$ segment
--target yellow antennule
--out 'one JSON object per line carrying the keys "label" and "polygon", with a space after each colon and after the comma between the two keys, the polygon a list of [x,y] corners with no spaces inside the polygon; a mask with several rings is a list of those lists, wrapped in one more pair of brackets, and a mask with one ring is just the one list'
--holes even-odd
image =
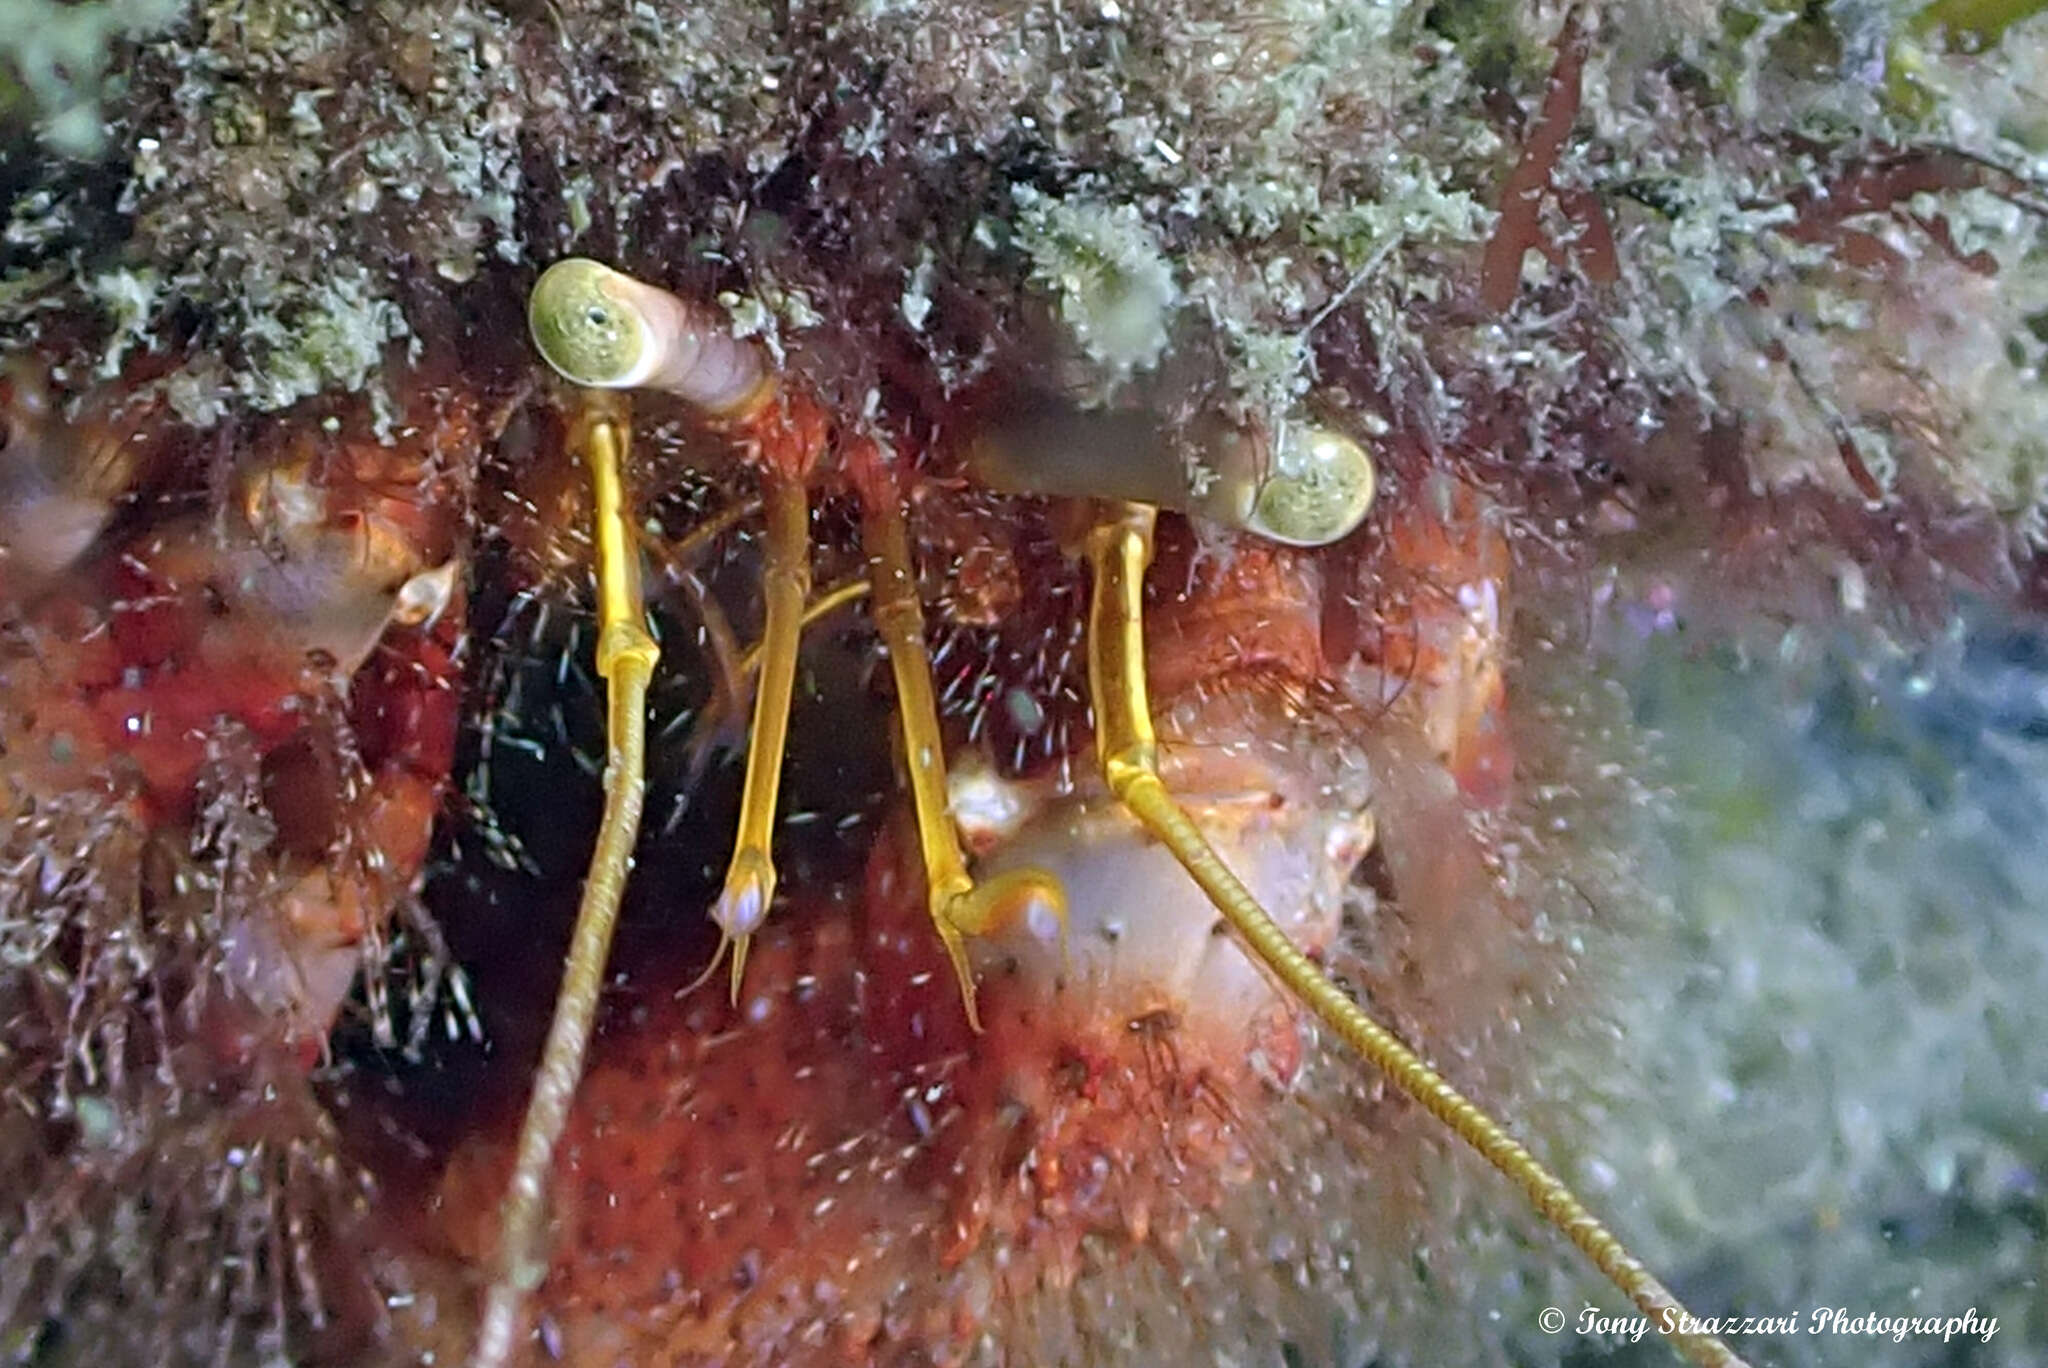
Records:
{"label": "yellow antennule", "polygon": [[1111,791],[1129,812],[1170,851],[1242,938],[1246,948],[1330,1029],[1522,1190],[1539,1213],[1574,1243],[1699,1368],[1740,1368],[1743,1361],[1718,1337],[1684,1328],[1691,1318],[1675,1298],[1567,1188],[1500,1125],[1362,1009],[1295,945],[1220,858],[1166,789],[1158,773],[1146,682],[1142,620],[1143,577],[1150,562],[1156,510],[1141,504],[1118,505],[1092,529],[1086,546],[1093,577],[1088,635],[1089,679],[1100,763]]}

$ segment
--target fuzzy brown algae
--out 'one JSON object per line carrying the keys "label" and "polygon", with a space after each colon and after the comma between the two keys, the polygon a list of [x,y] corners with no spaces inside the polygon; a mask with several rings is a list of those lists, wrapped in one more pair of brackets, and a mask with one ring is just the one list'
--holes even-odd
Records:
{"label": "fuzzy brown algae", "polygon": [[[1633,724],[1724,726],[1685,766],[1728,831],[1751,831],[1766,762],[1716,708],[1654,685],[1678,637],[1798,666],[1833,632],[1883,643],[1849,685],[1907,716],[1954,691],[1941,654],[1959,589],[2000,613],[2040,597],[2043,52],[2034,8],[1292,3],[1240,7],[397,5],[0,4],[0,327],[0,793],[9,809],[0,882],[0,1157],[0,1344],[16,1362],[1541,1362],[1629,1354],[1626,1304],[1340,1041],[1388,1049],[1344,1004],[1360,1001],[1568,1177],[1708,1315],[1985,1311],[1966,1362],[2024,1363],[2043,1333],[2013,1240],[2039,1212],[2026,930],[1973,912],[1969,872],[1925,890],[1897,856],[1912,943],[1879,936],[1885,891],[1840,878],[1855,917],[1769,920],[1769,894],[1658,902],[1657,773]],[[1790,844],[1912,851],[1913,813],[2029,757],[2024,711],[1985,701],[1978,749],[1937,728],[1882,834],[1847,779],[1786,807]],[[1942,1124],[1852,1075],[1852,991],[1981,1082]],[[1734,1347],[1761,1362],[1919,1362],[1923,1341],[1751,1332]],[[1624,1259],[1459,1101],[1395,1063],[1615,1269]],[[1867,709],[1839,749],[1889,735]]]}

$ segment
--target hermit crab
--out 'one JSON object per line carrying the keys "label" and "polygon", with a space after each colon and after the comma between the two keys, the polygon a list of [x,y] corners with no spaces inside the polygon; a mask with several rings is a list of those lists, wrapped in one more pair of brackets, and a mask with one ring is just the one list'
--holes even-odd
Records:
{"label": "hermit crab", "polygon": [[[953,969],[970,1029],[983,1032],[968,942],[1022,940],[1008,971],[1069,992],[1147,955],[1163,1013],[1261,1017],[1278,987],[1525,1190],[1532,1202],[1700,1364],[1740,1362],[1714,1335],[1693,1330],[1683,1309],[1551,1173],[1393,1034],[1366,1015],[1302,948],[1328,942],[1335,894],[1372,842],[1372,815],[1361,795],[1310,787],[1261,752],[1267,743],[1236,734],[1215,759],[1219,702],[1175,695],[1177,738],[1197,752],[1168,771],[1189,795],[1219,795],[1210,823],[1229,822],[1230,837],[1206,835],[1164,778],[1147,677],[1144,603],[1159,506],[1191,508],[1277,546],[1318,547],[1351,534],[1373,503],[1372,459],[1347,435],[1303,424],[1268,433],[1214,432],[1188,456],[1134,415],[1096,432],[1082,415],[1036,411],[977,432],[964,459],[971,479],[1079,503],[1075,543],[1091,577],[1085,648],[1098,780],[1036,812],[990,823],[999,852],[972,878],[955,831],[976,822],[970,801],[949,785],[895,457],[873,433],[835,428],[807,395],[781,386],[762,355],[681,298],[584,258],[553,265],[532,293],[532,334],[549,365],[580,386],[660,390],[687,402],[729,435],[760,475],[767,542],[762,571],[766,616],[737,843],[713,917],[730,952],[732,1000],[741,1000],[749,942],[762,926],[776,886],[771,836],[809,574],[807,483],[818,476],[846,481],[858,499],[874,621],[890,656],[931,927]],[[644,629],[628,489],[629,429],[618,402],[581,397],[571,439],[591,477],[601,623],[596,659],[611,696],[605,810],[557,1008],[518,1144],[475,1364],[494,1368],[511,1360],[525,1294],[546,1265],[540,1233],[548,1181],[579,1077],[642,807],[645,691],[660,651]],[[1191,632],[1220,631],[1224,669],[1251,666],[1258,648],[1234,638],[1227,614],[1244,610],[1233,566],[1212,604],[1190,595]],[[1484,728],[1496,663],[1428,661],[1424,673],[1464,675],[1449,687],[1480,696],[1466,729]],[[1284,552],[1271,550],[1254,612],[1303,611]],[[1240,942],[1250,964],[1224,963],[1183,888],[1190,880]],[[1127,929],[1128,922],[1194,914],[1193,932]],[[1328,663],[1295,660],[1312,688]],[[1474,605],[1467,610],[1484,624],[1498,609]],[[1159,944],[1125,950],[1126,936]]]}
{"label": "hermit crab", "polygon": [[[1645,1239],[1686,1245],[1717,1215],[1682,1182],[1688,1156],[1590,1084],[1547,1100],[1524,1066],[1554,1047],[1645,1066],[1599,993],[1638,892],[1622,818],[1656,783],[1587,738],[1621,710],[1592,655],[1783,622],[1778,648],[1875,603],[1946,614],[1958,580],[1999,602],[2041,592],[2039,551],[2015,532],[2030,467],[1962,459],[2038,385],[2040,323],[2021,303],[2039,188],[1991,153],[1839,132],[1850,97],[1818,99],[1817,134],[1756,135],[1751,78],[1871,36],[1869,6],[1719,15],[1630,5],[986,6],[950,0],[936,19],[887,6],[704,7],[689,27],[654,5],[205,6],[206,34],[142,64],[120,231],[245,293],[109,267],[91,297],[135,305],[107,330],[0,276],[0,1166],[35,1175],[0,1203],[0,1349],[14,1361],[679,1364],[1431,1361],[1596,1354],[1529,1315],[1580,1271],[1484,1184],[1497,1169],[1693,1362],[1740,1362],[1590,1211],[1648,1231],[1633,1180],[1656,1168],[1684,1208]],[[1716,1245],[1671,1267],[1708,1311],[1785,1311],[1715,1277],[1750,1232],[1714,1229]],[[1941,28],[1991,42],[2029,6],[1939,5],[1896,27],[1899,46]],[[1780,1119],[1704,1068],[1723,1158]],[[76,275],[55,191],[7,230]],[[1746,1067],[1805,1047],[1772,1019],[1742,1038]],[[1466,1355],[1399,1341],[1455,1307]],[[1827,1191],[1787,1216],[1828,1234],[1857,1196]],[[1943,72],[1895,61],[1887,120]],[[1770,1152],[1803,1174],[1827,1165],[1802,1134]],[[1726,985],[1712,982],[1667,1015],[1710,1014]]]}

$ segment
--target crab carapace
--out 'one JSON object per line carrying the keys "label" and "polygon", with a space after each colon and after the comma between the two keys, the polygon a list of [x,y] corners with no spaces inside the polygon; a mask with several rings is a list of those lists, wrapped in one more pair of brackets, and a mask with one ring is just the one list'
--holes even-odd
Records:
{"label": "crab carapace", "polygon": [[[358,411],[268,426],[226,463],[220,513],[122,520],[123,500],[161,465],[194,467],[191,435],[161,421],[146,385],[85,397],[67,422],[26,360],[7,371],[10,650],[7,794],[25,859],[61,838],[65,807],[98,786],[123,842],[151,849],[138,899],[159,918],[190,890],[238,888],[205,956],[152,988],[171,1012],[157,1066],[209,1072],[323,1054],[350,984],[421,880],[463,709],[454,654],[466,622],[464,517],[483,444],[550,423],[587,493],[530,471],[532,535],[554,548],[562,515],[588,515],[599,621],[594,657],[609,694],[604,814],[550,1030],[518,1136],[487,1123],[455,1142],[411,1245],[421,1283],[478,1281],[477,1308],[383,1338],[402,1357],[425,1342],[495,1367],[543,1346],[577,1360],[787,1362],[813,1349],[951,1359],[983,1331],[988,1299],[1079,1276],[1091,1241],[1109,1237],[1167,1251],[1257,1168],[1259,1108],[1285,1104],[1317,1017],[1502,1170],[1647,1311],[1677,1305],[1524,1149],[1360,1009],[1324,972],[1382,807],[1365,754],[1397,699],[1451,806],[1497,802],[1509,767],[1501,671],[1505,553],[1497,520],[1471,489],[1405,489],[1370,532],[1451,592],[1401,601],[1398,633],[1357,633],[1333,655],[1324,598],[1347,563],[1319,550],[1362,534],[1380,482],[1363,444],[1321,420],[1166,419],[1140,405],[1104,412],[1026,386],[971,406],[955,435],[893,430],[887,414],[836,414],[700,305],[587,260],[545,272],[532,293],[533,338],[568,385],[486,411],[459,383],[422,386],[395,441],[370,435]],[[730,712],[755,688],[743,787],[711,959],[584,1067],[643,803],[648,693],[663,652],[648,628],[643,559],[687,582],[692,549],[746,533],[759,492],[761,645],[744,656],[715,594],[693,598]],[[853,893],[777,888],[778,791],[806,624],[859,598],[888,661],[905,816],[884,824]],[[682,403],[733,504],[674,541],[634,513],[667,494],[633,457],[629,389]],[[1060,659],[980,700],[1019,736],[1050,731],[1031,762],[998,763],[958,727],[959,679],[933,660],[974,629],[1067,644]],[[224,834],[218,787],[254,783],[264,829]],[[219,848],[226,885],[180,867]],[[1686,1342],[1700,1362],[1734,1362],[1718,1341]],[[690,991],[728,962],[730,995]],[[298,1257],[304,1295],[330,1252]],[[645,1113],[650,1075],[677,1107]],[[814,596],[813,559],[843,578]]]}
{"label": "crab carapace", "polygon": [[[1322,649],[1317,576],[1301,552],[1350,536],[1370,511],[1376,484],[1369,454],[1345,434],[1284,419],[1264,433],[1210,423],[1174,442],[1142,413],[1107,417],[1038,408],[977,430],[960,460],[966,479],[1052,500],[1064,550],[1086,566],[1088,607],[1083,638],[1095,779],[1033,796],[1022,785],[970,799],[950,785],[905,514],[906,477],[916,469],[877,423],[836,419],[800,388],[784,386],[763,352],[728,335],[709,311],[588,259],[570,259],[544,273],[532,294],[532,334],[550,366],[581,386],[660,390],[696,408],[759,477],[766,530],[761,576],[765,616],[736,847],[712,916],[722,933],[707,976],[730,951],[732,1004],[743,1001],[748,944],[762,929],[776,886],[772,835],[812,558],[808,492],[813,480],[836,480],[856,503],[873,617],[889,656],[928,916],[958,985],[972,1053],[983,1030],[970,942],[1004,953],[1005,974],[1055,998],[1111,999],[1113,1020],[1174,1019],[1191,1038],[1222,1030],[1208,1085],[1231,1107],[1222,1061],[1248,1056],[1289,1004],[1313,1016],[1503,1173],[1686,1353],[1704,1365],[1740,1362],[1716,1337],[1685,1329],[1683,1309],[1547,1169],[1331,980],[1313,957],[1334,937],[1339,894],[1372,841],[1369,796],[1322,760],[1345,745],[1339,718],[1365,714]],[[496,1368],[513,1360],[529,1292],[544,1284],[578,1304],[574,1272],[549,1278],[548,1188],[571,1116],[644,798],[645,691],[659,653],[645,626],[629,497],[630,420],[616,399],[572,398],[571,444],[590,475],[600,607],[597,665],[612,698],[604,815],[557,1007],[512,1159],[475,1365]],[[1180,688],[1158,691],[1176,762],[1164,772],[1147,659],[1146,592],[1161,505],[1189,509],[1260,545],[1191,559],[1178,634]],[[1445,759],[1470,749],[1469,732],[1497,725],[1498,661],[1485,659],[1485,633],[1498,631],[1499,582],[1455,610],[1483,635],[1466,658],[1415,660],[1415,670],[1478,702],[1458,711]],[[560,1313],[547,1323],[586,1351],[670,1354],[701,1327],[702,1297],[677,1318],[627,1304],[567,1331]],[[1219,674],[1265,671],[1288,687],[1214,691]],[[986,1196],[953,1219],[964,1240],[988,1216]],[[967,870],[961,830],[985,847],[979,882]],[[897,1276],[896,1260],[854,1256],[846,1265]],[[920,1032],[933,1028],[928,1001],[905,1018]],[[1200,823],[1174,789],[1199,801]]]}
{"label": "crab carapace", "polygon": [[[147,1156],[149,1131],[95,1095],[118,1065],[219,1099],[242,1193],[340,1170],[302,1068],[325,1050],[350,980],[421,881],[465,712],[481,731],[518,708],[464,698],[456,648],[470,595],[524,596],[482,574],[478,542],[501,537],[566,581],[596,570],[615,777],[563,1001],[523,1140],[510,1114],[440,1121],[446,1151],[416,1184],[393,1162],[387,1190],[425,1194],[345,1270],[317,1233],[358,1201],[344,1190],[250,1228],[261,1254],[233,1266],[293,1282],[310,1322],[360,1355],[712,1362],[964,1360],[1044,1288],[1083,1285],[1130,1249],[1169,1265],[1260,1194],[1295,1083],[1321,1064],[1302,1003],[1399,1074],[1615,1268],[1626,1258],[1491,1126],[1414,1068],[1322,978],[1373,887],[1445,916],[1422,934],[1489,947],[1523,930],[1491,872],[1501,855],[1465,818],[1510,801],[1515,761],[1508,705],[1509,517],[1467,462],[1409,449],[1379,468],[1357,410],[1242,417],[1090,404],[1027,379],[931,405],[946,421],[822,394],[695,299],[579,261],[542,281],[535,338],[577,387],[556,387],[529,358],[395,372],[396,416],[329,400],[215,439],[171,424],[145,375],[70,397],[25,357],[0,373],[0,482],[9,876],[42,910],[10,928],[39,977],[13,1028],[52,1042],[20,1089],[97,1156],[49,1200],[88,1219],[118,1173],[160,1217],[191,1187],[193,1155]],[[824,873],[777,789],[783,728],[822,714],[860,794],[829,813],[861,827],[859,859]],[[673,808],[633,843],[644,692],[679,674],[713,682],[690,744],[644,737]],[[694,949],[605,968],[605,920],[637,857],[637,891]],[[679,802],[759,676],[738,812]],[[1847,180],[1859,205],[1978,184],[1978,169],[1905,157]],[[0,1323],[70,1272],[54,1219],[0,1282]],[[660,853],[679,825],[729,870],[702,898]],[[797,651],[863,598],[867,616],[807,673]],[[161,1040],[142,1043],[105,1001],[123,992],[161,1013]],[[403,1282],[367,1311],[337,1294],[371,1265]],[[123,869],[153,925],[95,919],[121,900]],[[192,960],[131,954],[188,924]],[[1092,1334],[1161,1333],[1120,1322],[1109,1278]],[[506,940],[528,938],[524,903],[478,922]],[[473,488],[502,474],[519,507],[478,510]],[[573,633],[545,668],[572,676],[588,653]],[[560,960],[547,953],[545,994],[502,996],[542,1017]],[[636,581],[657,578],[658,658]],[[1801,235],[1836,233],[1827,211],[1800,210]],[[726,958],[686,934],[711,914]],[[612,1017],[583,1067],[603,985]],[[191,1296],[250,1310],[193,1274]],[[688,990],[722,968],[731,992]]]}

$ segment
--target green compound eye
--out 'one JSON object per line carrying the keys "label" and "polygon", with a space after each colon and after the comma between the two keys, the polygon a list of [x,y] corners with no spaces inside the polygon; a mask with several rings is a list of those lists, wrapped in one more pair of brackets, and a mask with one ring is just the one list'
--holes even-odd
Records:
{"label": "green compound eye", "polygon": [[623,387],[641,383],[650,358],[649,322],[639,310],[623,299],[614,285],[619,273],[588,258],[568,258],[552,266],[537,280],[529,300],[529,323],[534,342],[548,364],[573,383],[600,388]]}
{"label": "green compound eye", "polygon": [[1377,490],[1374,464],[1362,446],[1345,435],[1325,428],[1290,423],[1283,430],[1283,442],[1274,453],[1272,470],[1259,487],[1245,529],[1288,546],[1315,547],[1333,543],[1357,528],[1370,510]]}

